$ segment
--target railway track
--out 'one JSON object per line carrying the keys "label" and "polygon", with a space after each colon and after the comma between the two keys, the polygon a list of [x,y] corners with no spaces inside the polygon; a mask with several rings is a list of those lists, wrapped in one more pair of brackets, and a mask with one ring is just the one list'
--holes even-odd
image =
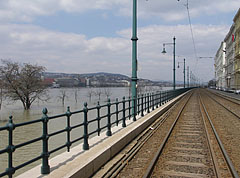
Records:
{"label": "railway track", "polygon": [[240,104],[240,100],[220,94],[213,92],[208,91],[208,92],[205,93],[213,100],[220,105],[229,112],[236,116],[239,120],[240,118],[240,109],[239,111]]}
{"label": "railway track", "polygon": [[232,157],[228,155],[229,149],[224,148],[225,144],[221,141],[221,133],[219,136],[217,130],[215,127],[207,108],[204,103],[206,102],[206,93],[201,97],[202,90],[195,90],[194,92],[190,93],[181,100],[162,117],[138,137],[138,138],[130,147],[112,167],[103,175],[100,177],[234,177],[239,178],[238,173],[235,169],[236,165],[231,162]]}
{"label": "railway track", "polygon": [[[221,141],[202,101],[195,93],[186,103],[180,112],[174,123],[171,128],[162,145],[159,149],[152,161],[143,177],[239,177]],[[211,141],[210,136],[205,119],[205,117],[207,118],[212,130],[214,134],[222,154],[222,158],[224,158],[224,163],[220,167],[218,162],[219,158],[215,154]]]}
{"label": "railway track", "polygon": [[[109,164],[111,166],[105,165],[106,168],[101,168],[104,169],[93,176],[94,177],[102,177],[106,178],[119,176],[119,174],[125,166],[127,167],[131,166],[130,163],[132,163],[132,159],[134,158],[136,154],[140,155],[140,158],[141,162],[145,162],[144,157],[144,150],[143,153],[141,151],[145,149],[146,150],[150,150],[149,147],[151,148],[151,152],[147,153],[149,155],[154,154],[155,152],[153,148],[154,147],[158,148],[158,145],[155,143],[161,143],[165,134],[166,130],[162,128],[165,128],[170,127],[172,123],[168,123],[171,119],[171,115],[177,114],[178,107],[182,105],[184,101],[180,100],[175,104],[165,113],[159,118],[147,129],[140,135],[131,143],[117,156],[116,160],[112,160]],[[137,173],[133,171],[131,175],[128,175],[128,177],[135,177]],[[148,142],[152,143],[152,145],[148,144],[146,143]],[[162,135],[158,136],[160,132]],[[132,165],[136,165],[134,162]]]}
{"label": "railway track", "polygon": [[201,92],[202,94],[202,99],[205,104],[206,109],[208,112],[209,117],[211,118],[212,122],[215,127],[218,134],[235,168],[238,174],[240,175],[240,144],[239,146],[240,140],[240,125],[239,114],[233,111],[233,108],[237,105],[230,102],[228,102],[226,106],[226,103],[223,101],[226,99],[222,99],[216,96],[216,98],[212,96],[210,97],[208,92]]}

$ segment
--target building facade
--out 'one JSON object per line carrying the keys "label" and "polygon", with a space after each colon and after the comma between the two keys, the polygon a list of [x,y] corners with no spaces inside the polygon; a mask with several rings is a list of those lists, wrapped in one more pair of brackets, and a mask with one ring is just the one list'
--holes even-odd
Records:
{"label": "building facade", "polygon": [[215,61],[215,71],[216,77],[215,75],[216,79],[216,87],[220,88],[221,89],[226,88],[226,82],[225,78],[226,74],[226,60],[225,53],[226,43],[224,42],[222,42],[216,54],[214,59]]}
{"label": "building facade", "polygon": [[240,7],[239,9],[235,16],[233,20],[233,24],[230,29],[224,40],[221,44],[214,58],[215,62],[214,67],[215,65],[215,71],[216,87],[222,89],[236,90],[240,90]]}
{"label": "building facade", "polygon": [[235,73],[235,89],[240,89],[240,9],[239,9],[233,20],[235,25],[235,33],[234,37],[235,41],[235,60],[234,64],[235,63],[234,67]]}
{"label": "building facade", "polygon": [[225,69],[226,73],[225,77],[226,83],[226,87],[229,89],[234,89],[235,87],[235,77],[234,70],[235,46],[234,38],[235,30],[235,24],[233,24],[230,29],[227,35],[224,40],[226,44],[225,52],[226,54],[226,62]]}

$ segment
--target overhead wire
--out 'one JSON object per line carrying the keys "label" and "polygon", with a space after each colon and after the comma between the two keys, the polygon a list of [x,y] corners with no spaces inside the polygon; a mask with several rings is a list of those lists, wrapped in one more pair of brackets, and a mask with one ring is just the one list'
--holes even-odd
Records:
{"label": "overhead wire", "polygon": [[194,69],[193,67],[193,71],[195,71],[197,73],[196,69],[197,71],[198,60],[199,58],[197,54],[196,44],[195,42],[193,30],[191,19],[189,7],[189,3],[188,0],[187,0],[187,4],[183,5],[185,6],[187,10],[188,18],[190,29],[192,41],[193,45],[194,53],[196,59]]}
{"label": "overhead wire", "polygon": [[189,9],[189,5],[187,4],[186,6],[188,14],[188,18],[191,32],[192,40],[194,49],[194,53],[196,58],[196,60],[198,60],[196,47],[194,38],[192,25],[190,15]]}

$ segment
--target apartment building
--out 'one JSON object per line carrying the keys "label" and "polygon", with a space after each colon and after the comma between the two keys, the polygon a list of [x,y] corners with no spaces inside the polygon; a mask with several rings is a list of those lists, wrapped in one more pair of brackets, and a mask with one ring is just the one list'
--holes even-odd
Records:
{"label": "apartment building", "polygon": [[235,25],[235,33],[234,37],[235,45],[235,58],[234,65],[235,63],[234,67],[235,81],[235,87],[233,88],[238,89],[240,89],[240,7],[239,9],[233,20]]}
{"label": "apartment building", "polygon": [[215,69],[216,87],[223,89],[221,88],[226,88],[226,59],[225,55],[226,43],[224,42],[222,42],[216,54],[214,59],[215,61]]}
{"label": "apartment building", "polygon": [[221,89],[240,90],[240,7],[239,9],[233,20],[233,24],[230,29],[224,40],[221,44],[214,58],[215,62],[214,67],[215,65],[215,72],[216,86]]}
{"label": "apartment building", "polygon": [[224,40],[226,44],[226,48],[224,49],[226,54],[225,55],[226,59],[226,63],[225,68],[226,74],[225,76],[226,86],[228,89],[232,89],[235,88],[235,81],[234,66],[235,48],[234,36],[235,32],[235,24],[233,24],[230,29]]}

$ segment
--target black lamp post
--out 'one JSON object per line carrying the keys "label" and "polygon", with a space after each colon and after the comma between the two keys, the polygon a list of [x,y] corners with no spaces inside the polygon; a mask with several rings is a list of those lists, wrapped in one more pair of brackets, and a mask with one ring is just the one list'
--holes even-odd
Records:
{"label": "black lamp post", "polygon": [[175,83],[175,69],[176,71],[175,66],[175,51],[176,41],[175,43],[176,39],[174,36],[173,41],[173,43],[163,43],[163,49],[162,53],[165,54],[167,53],[165,47],[165,45],[173,45],[173,89],[174,91],[176,86]]}
{"label": "black lamp post", "polygon": [[[185,87],[185,69],[186,71],[185,66],[185,59],[184,57],[184,61],[183,64],[184,62],[184,67],[183,71],[184,75],[184,89]],[[179,63],[183,63],[182,62],[178,62],[178,69],[180,67],[179,64]]]}

